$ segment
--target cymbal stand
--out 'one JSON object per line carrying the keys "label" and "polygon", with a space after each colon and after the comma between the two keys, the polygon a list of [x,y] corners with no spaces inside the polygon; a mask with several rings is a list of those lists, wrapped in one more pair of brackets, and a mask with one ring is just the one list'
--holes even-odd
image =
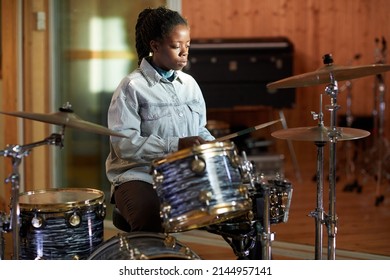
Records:
{"label": "cymbal stand", "polygon": [[[316,141],[315,144],[317,147],[317,173],[316,177],[317,187],[317,208],[308,215],[315,218],[315,260],[322,260],[323,250],[323,230],[324,218],[323,195],[323,179],[324,169],[323,165],[324,159],[324,147],[327,142],[321,141]],[[313,112],[312,113],[314,119],[318,119],[318,126],[324,126],[323,118],[322,105],[322,93],[320,96],[320,110],[318,114]]]}
{"label": "cymbal stand", "polygon": [[[331,82],[329,83],[325,89],[325,93],[330,96],[331,100],[331,104],[326,107],[330,112],[330,125],[329,127],[330,131],[328,136],[330,141],[329,156],[329,212],[326,218],[326,223],[328,231],[328,259],[335,260],[336,241],[337,227],[336,202],[336,149],[337,137],[340,136],[337,130],[336,125],[337,120],[336,113],[340,106],[337,103],[338,88],[338,84],[334,77],[333,73],[329,72]],[[328,54],[324,56],[324,64],[332,64],[333,62],[332,55]]]}
{"label": "cymbal stand", "polygon": [[263,215],[263,228],[261,238],[262,251],[262,255],[264,260],[271,260],[272,252],[271,248],[271,244],[274,239],[274,233],[271,232],[270,227],[270,190],[268,184],[262,184],[261,187],[263,191],[264,202]]}
{"label": "cymbal stand", "polygon": [[[13,243],[13,259],[19,260],[20,251],[19,253],[20,246],[19,237],[20,222],[19,218],[20,214],[19,198],[20,180],[19,167],[23,158],[29,155],[30,151],[34,148],[39,146],[48,144],[63,147],[64,127],[62,133],[58,134],[54,133],[50,136],[41,141],[21,146],[19,145],[8,145],[6,149],[0,152],[0,156],[11,157],[12,161],[12,173],[6,178],[5,183],[11,183],[12,187],[11,197],[10,222],[8,230],[12,231]],[[2,251],[0,255],[4,255]]]}

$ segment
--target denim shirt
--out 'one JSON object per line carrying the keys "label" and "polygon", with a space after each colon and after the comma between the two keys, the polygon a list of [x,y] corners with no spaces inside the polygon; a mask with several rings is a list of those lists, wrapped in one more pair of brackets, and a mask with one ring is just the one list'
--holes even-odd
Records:
{"label": "denim shirt", "polygon": [[139,180],[153,183],[152,175],[150,174],[152,161],[166,156],[170,153],[178,151],[178,144],[179,138],[191,136],[199,136],[207,140],[214,140],[214,138],[206,128],[206,108],[203,96],[198,84],[193,77],[181,71],[175,71],[175,77],[172,82],[164,78],[151,66],[147,60],[143,59],[139,67],[122,80],[113,94],[108,111],[108,128],[126,135],[128,138],[110,136],[110,152],[106,161],[106,175],[112,186],[112,191],[117,186],[127,181],[134,180]]}

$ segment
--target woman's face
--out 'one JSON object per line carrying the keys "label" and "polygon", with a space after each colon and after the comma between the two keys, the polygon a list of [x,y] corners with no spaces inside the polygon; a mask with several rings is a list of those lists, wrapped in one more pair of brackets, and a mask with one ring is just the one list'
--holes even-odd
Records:
{"label": "woman's face", "polygon": [[161,41],[151,41],[151,47],[153,51],[153,63],[158,67],[165,70],[180,70],[186,66],[188,60],[188,56],[190,44],[190,33],[189,28],[185,25],[178,25],[173,28],[172,32]]}

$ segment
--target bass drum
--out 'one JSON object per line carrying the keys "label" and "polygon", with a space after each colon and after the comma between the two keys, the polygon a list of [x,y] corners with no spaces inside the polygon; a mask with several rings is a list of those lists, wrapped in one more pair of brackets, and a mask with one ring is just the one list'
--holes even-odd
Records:
{"label": "bass drum", "polygon": [[130,233],[120,233],[105,242],[100,246],[89,256],[88,260],[161,260],[178,259],[197,260],[201,259],[200,257],[186,246],[180,242],[173,236],[156,233],[138,232],[134,232]]}

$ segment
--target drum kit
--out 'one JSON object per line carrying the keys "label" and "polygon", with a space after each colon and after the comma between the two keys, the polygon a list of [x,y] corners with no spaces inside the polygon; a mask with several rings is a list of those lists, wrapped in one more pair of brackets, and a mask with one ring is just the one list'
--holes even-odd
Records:
{"label": "drum kit", "polygon": [[[201,259],[198,255],[170,234],[196,229],[205,230],[222,236],[232,248],[238,259],[271,259],[271,244],[275,235],[270,231],[271,224],[287,223],[293,190],[290,182],[278,174],[271,178],[257,171],[243,152],[241,157],[234,143],[228,140],[240,135],[275,124],[282,120],[276,120],[242,131],[218,138],[213,142],[178,151],[152,162],[153,185],[161,201],[160,211],[165,233],[121,233],[107,241],[103,241],[103,221],[106,215],[103,192],[92,189],[55,189],[32,191],[24,193],[19,193],[19,166],[23,157],[27,156],[33,148],[43,145],[52,145],[63,147],[64,132],[66,127],[111,136],[122,137],[126,136],[99,125],[82,120],[72,111],[69,103],[53,114],[42,114],[19,112],[4,112],[0,113],[62,126],[62,133],[55,133],[42,141],[22,146],[18,145],[7,146],[0,155],[12,158],[12,173],[6,181],[12,183],[11,210],[10,216],[0,212],[0,259],[4,259],[4,232],[13,232],[13,259]],[[317,126],[281,129],[272,133],[272,137],[288,140],[313,142],[317,147],[317,207],[310,215],[316,219],[315,259],[322,259],[323,225],[328,228],[328,259],[335,259],[337,225],[336,204],[336,145],[338,141],[346,141],[367,137],[370,133],[360,129],[336,127],[336,112],[341,107],[337,104],[338,90],[338,81],[379,74],[390,70],[390,65],[377,64],[355,67],[335,66],[331,55],[324,55],[324,66],[316,71],[288,78],[268,84],[269,89],[312,86],[327,83],[325,90],[331,101],[327,108],[330,112],[330,125],[325,127],[322,109],[322,94],[319,113],[313,113],[313,118],[319,121]],[[329,214],[325,213],[323,205],[323,176],[324,146],[330,143],[329,178]]]}

